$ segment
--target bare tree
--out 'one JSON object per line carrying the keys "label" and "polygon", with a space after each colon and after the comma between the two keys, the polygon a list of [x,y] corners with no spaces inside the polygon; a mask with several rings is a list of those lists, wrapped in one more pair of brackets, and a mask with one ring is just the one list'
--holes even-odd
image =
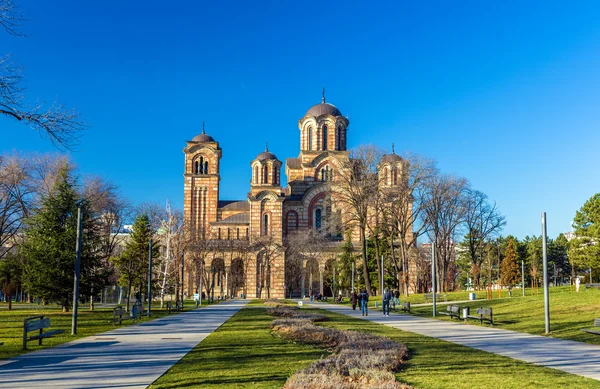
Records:
{"label": "bare tree", "polygon": [[275,261],[284,253],[284,248],[279,239],[271,233],[253,238],[252,241],[252,247],[253,251],[258,252],[258,258],[257,265],[259,268],[257,272],[259,276],[258,297],[261,298],[262,294],[262,289],[266,287],[267,291],[267,298],[270,298],[272,273],[272,269]]}
{"label": "bare tree", "polygon": [[18,234],[24,223],[30,209],[30,205],[32,193],[31,177],[26,163],[26,159],[18,154],[6,156],[0,156],[0,259],[7,254],[16,243]]}
{"label": "bare tree", "polygon": [[376,200],[379,191],[378,164],[383,154],[381,150],[371,145],[364,145],[350,152],[349,158],[343,165],[333,184],[335,200],[339,201],[345,211],[345,223],[349,229],[358,228],[361,242],[361,253],[365,286],[368,292],[372,292],[369,274],[367,247],[367,231],[373,209],[373,205]]}
{"label": "bare tree", "polygon": [[496,204],[490,204],[486,195],[480,191],[469,189],[465,191],[466,206],[465,223],[467,234],[465,238],[470,256],[475,287],[479,289],[481,274],[480,270],[485,259],[484,250],[484,246],[487,241],[499,234],[506,223],[505,217],[500,214]]}
{"label": "bare tree", "polygon": [[[288,235],[286,242],[287,247],[286,252],[286,256],[289,260],[291,266],[286,266],[286,283],[289,291],[293,290],[293,286],[302,284],[304,269],[303,263],[306,259],[307,264],[316,263],[321,263],[325,254],[325,248],[328,241],[321,232],[314,229],[298,230]],[[301,285],[301,296],[304,292],[304,285]],[[309,294],[312,294],[312,286]]]}
{"label": "bare tree", "polygon": [[456,239],[461,225],[464,221],[467,208],[465,202],[465,190],[469,187],[466,179],[449,175],[434,175],[428,184],[428,189],[425,202],[426,206],[425,210],[427,221],[430,225],[429,236],[435,246],[437,271],[438,291],[447,291],[447,276],[449,272],[451,263],[455,257],[454,252]]}
{"label": "bare tree", "polygon": [[[43,102],[32,105],[25,104],[25,92],[23,68],[11,61],[10,54],[0,58],[0,114],[24,123],[41,134],[47,136],[57,147],[71,149],[78,141],[82,132],[88,127],[75,110],[69,109],[64,105],[56,101],[45,108]],[[19,30],[26,20],[15,2],[11,0],[0,0],[0,26],[4,28],[7,33],[19,37],[23,37]]]}
{"label": "bare tree", "polygon": [[[406,154],[403,159],[402,173],[399,186],[388,193],[386,199],[385,215],[392,233],[389,236],[393,262],[396,266],[397,272],[402,272],[402,286],[405,294],[409,295],[409,258],[418,256],[415,250],[417,239],[428,231],[430,224],[426,212],[430,198],[428,185],[434,182],[433,178],[438,172],[434,161],[415,154]],[[400,261],[395,261],[396,246],[399,250]]]}

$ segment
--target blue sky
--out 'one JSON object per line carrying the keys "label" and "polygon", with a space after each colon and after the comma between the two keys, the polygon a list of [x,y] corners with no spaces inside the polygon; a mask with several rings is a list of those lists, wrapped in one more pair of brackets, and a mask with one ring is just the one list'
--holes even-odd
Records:
{"label": "blue sky", "polygon": [[[22,30],[30,36],[23,38],[0,34],[0,54],[12,53],[13,60],[25,66],[29,100],[52,101],[56,98],[78,109],[91,127],[71,156],[84,174],[98,174],[117,184],[125,196],[135,202],[151,201],[183,207],[183,146],[201,130],[202,120],[223,149],[221,199],[244,199],[249,188],[250,162],[264,148],[265,140],[280,160],[297,156],[299,149],[298,121],[310,106],[320,101],[321,88],[326,87],[327,100],[350,118],[349,147],[370,143],[389,149],[394,141],[397,152],[406,150],[436,159],[444,172],[461,175],[496,202],[508,221],[504,233],[521,237],[541,234],[540,212],[547,211],[549,236],[568,230],[575,211],[600,188],[600,125],[600,5],[594,2],[502,2],[489,6],[480,1],[464,2],[309,2],[215,2],[21,1],[23,10],[30,20]],[[0,119],[1,150],[54,151],[51,143],[17,122]]]}

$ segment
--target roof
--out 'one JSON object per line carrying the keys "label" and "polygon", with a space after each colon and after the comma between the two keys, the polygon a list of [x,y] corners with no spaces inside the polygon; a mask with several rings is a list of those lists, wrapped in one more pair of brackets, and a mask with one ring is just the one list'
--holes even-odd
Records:
{"label": "roof", "polygon": [[302,167],[301,159],[299,158],[287,158],[286,160],[286,164],[288,168],[293,169],[298,169]]}
{"label": "roof", "polygon": [[312,106],[307,112],[304,116],[314,116],[316,117],[324,115],[342,116],[341,112],[338,108],[333,105],[328,103],[323,102]]}
{"label": "roof", "polygon": [[231,216],[221,221],[215,223],[213,223],[218,225],[227,224],[249,224],[250,218],[250,213],[248,212],[242,212],[244,213],[239,213]]}
{"label": "roof", "polygon": [[201,133],[193,138],[192,141],[195,142],[215,142],[214,138],[207,134],[203,133]]}
{"label": "roof", "polygon": [[265,151],[257,155],[256,160],[264,161],[265,160],[277,160],[277,157],[272,153],[268,151]]}
{"label": "roof", "polygon": [[389,163],[398,162],[402,161],[402,158],[394,153],[390,154],[387,154],[382,157],[381,161],[384,163]]}
{"label": "roof", "polygon": [[233,201],[219,201],[218,204],[218,208],[222,210],[233,211],[239,210],[242,211],[249,211],[250,207],[248,201],[244,200],[239,201],[235,200]]}

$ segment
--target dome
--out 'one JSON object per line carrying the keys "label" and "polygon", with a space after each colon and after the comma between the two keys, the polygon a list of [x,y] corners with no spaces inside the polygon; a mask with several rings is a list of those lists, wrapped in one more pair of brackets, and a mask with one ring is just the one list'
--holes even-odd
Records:
{"label": "dome", "polygon": [[192,141],[197,142],[215,142],[214,138],[204,133],[201,133],[193,138]]}
{"label": "dome", "polygon": [[331,104],[327,103],[323,102],[312,106],[306,113],[305,116],[314,116],[316,117],[324,115],[342,116],[341,112],[338,108]]}
{"label": "dome", "polygon": [[401,162],[402,160],[402,158],[394,153],[390,154],[388,154],[383,156],[382,158],[382,162],[384,163],[388,163]]}
{"label": "dome", "polygon": [[208,136],[205,132],[205,123],[203,120],[202,127],[202,133],[196,136],[191,140],[194,142],[215,142],[214,138],[209,135]]}
{"label": "dome", "polygon": [[268,151],[261,152],[260,155],[259,153],[255,159],[258,160],[262,161],[267,160],[277,160],[277,157],[272,153],[267,150]]}

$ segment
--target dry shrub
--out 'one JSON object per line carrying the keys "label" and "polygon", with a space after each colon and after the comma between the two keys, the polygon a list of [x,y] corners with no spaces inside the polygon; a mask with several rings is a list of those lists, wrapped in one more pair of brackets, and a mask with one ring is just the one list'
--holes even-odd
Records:
{"label": "dry shrub", "polygon": [[313,322],[319,322],[324,321],[328,318],[324,315],[311,312],[300,311],[298,308],[294,307],[280,305],[276,307],[266,309],[269,315],[281,317],[296,318],[307,319]]}
{"label": "dry shrub", "polygon": [[330,374],[322,373],[312,373],[300,372],[295,374],[287,380],[283,387],[285,389],[410,389],[410,386],[397,382],[393,374],[389,372],[369,371],[367,374],[355,377],[346,377],[334,372]]}
{"label": "dry shrub", "polygon": [[273,322],[276,323],[276,327],[272,327],[282,338],[308,344],[317,345],[329,348],[335,347],[344,340],[344,334],[340,331],[335,329],[324,327],[318,327],[314,325],[307,319],[297,319],[280,319]]}

